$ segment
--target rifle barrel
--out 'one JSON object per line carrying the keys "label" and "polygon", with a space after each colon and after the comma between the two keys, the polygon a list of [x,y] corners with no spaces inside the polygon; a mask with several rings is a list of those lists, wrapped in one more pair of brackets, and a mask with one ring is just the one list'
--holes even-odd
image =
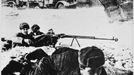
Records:
{"label": "rifle barrel", "polygon": [[94,36],[84,36],[72,35],[65,35],[61,38],[73,38],[86,39],[90,39],[103,40],[109,40],[118,41],[118,39],[116,38],[108,39],[110,38],[97,38]]}

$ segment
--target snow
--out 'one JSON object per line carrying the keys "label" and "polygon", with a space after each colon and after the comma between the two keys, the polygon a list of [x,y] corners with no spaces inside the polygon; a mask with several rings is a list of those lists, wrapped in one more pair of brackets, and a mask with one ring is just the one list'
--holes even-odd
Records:
{"label": "snow", "polygon": [[[110,41],[99,40],[85,39],[78,39],[79,42],[81,46],[80,48],[75,41],[72,47],[75,48],[79,49],[87,46],[91,46],[94,45],[104,50],[105,55],[111,56],[113,55],[118,62],[114,66],[118,68],[122,67],[121,68],[123,67],[118,65],[123,62],[121,62],[122,58],[124,63],[126,63],[125,68],[125,69],[129,69],[132,70],[133,66],[133,56],[132,54],[133,48],[132,44],[133,40],[132,36],[133,32],[133,22],[132,20],[123,22],[119,22],[109,23],[109,19],[104,11],[104,8],[102,7],[83,8],[71,9],[31,9],[19,10],[15,8],[11,9],[12,8],[3,7],[1,10],[1,18],[0,33],[0,37],[2,37],[11,38],[15,33],[19,32],[19,24],[23,22],[27,22],[31,27],[33,24],[37,24],[41,27],[41,31],[45,33],[46,33],[48,29],[53,28],[54,30],[57,34],[62,33],[76,35],[94,36],[97,37],[111,38],[115,37],[119,39],[119,41],[118,42]],[[72,40],[67,38],[65,39],[59,39],[59,41],[60,45],[69,47]]]}

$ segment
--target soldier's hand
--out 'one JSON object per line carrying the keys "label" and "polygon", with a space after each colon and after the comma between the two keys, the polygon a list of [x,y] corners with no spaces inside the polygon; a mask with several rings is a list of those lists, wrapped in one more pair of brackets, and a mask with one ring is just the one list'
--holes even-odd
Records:
{"label": "soldier's hand", "polygon": [[63,33],[62,33],[58,35],[60,36],[58,37],[62,38],[66,35]]}
{"label": "soldier's hand", "polygon": [[30,42],[32,41],[28,39],[24,39],[24,43],[25,42],[28,44],[32,43]]}

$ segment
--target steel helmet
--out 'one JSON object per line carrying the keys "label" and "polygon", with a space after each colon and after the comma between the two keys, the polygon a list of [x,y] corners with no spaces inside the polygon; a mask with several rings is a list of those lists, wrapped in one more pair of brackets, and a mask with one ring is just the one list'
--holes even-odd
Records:
{"label": "steel helmet", "polygon": [[32,31],[36,31],[40,29],[39,25],[35,24],[31,27]]}
{"label": "steel helmet", "polygon": [[20,24],[20,30],[24,29],[25,28],[29,29],[29,27],[28,23],[24,22]]}
{"label": "steel helmet", "polygon": [[49,31],[53,31],[52,27],[51,29],[47,30]]}

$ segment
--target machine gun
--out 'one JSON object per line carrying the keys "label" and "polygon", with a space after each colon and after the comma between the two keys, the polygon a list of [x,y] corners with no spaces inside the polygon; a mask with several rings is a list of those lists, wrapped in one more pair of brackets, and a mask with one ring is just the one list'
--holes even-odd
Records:
{"label": "machine gun", "polygon": [[70,46],[72,46],[75,39],[80,48],[80,45],[77,39],[88,39],[101,40],[109,40],[117,42],[118,40],[118,38],[114,38],[114,37],[110,39],[111,38],[98,38],[94,36],[83,36],[75,35],[71,35],[59,34],[61,38],[73,38]]}

